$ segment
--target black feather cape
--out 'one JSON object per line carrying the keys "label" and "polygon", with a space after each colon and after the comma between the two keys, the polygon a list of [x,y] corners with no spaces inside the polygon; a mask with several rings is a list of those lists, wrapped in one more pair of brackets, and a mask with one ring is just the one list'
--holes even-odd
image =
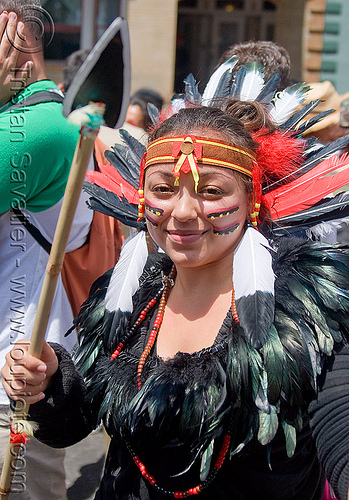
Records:
{"label": "black feather cape", "polygon": [[[96,499],[167,499],[166,494],[155,490],[141,475],[132,460],[130,448],[138,455],[162,488],[168,491],[182,491],[195,486],[210,475],[217,457],[224,433],[229,432],[232,436],[228,458],[215,478],[198,497],[204,499],[321,499],[324,482],[310,430],[307,409],[318,391],[317,380],[333,353],[345,344],[349,331],[349,250],[294,238],[283,238],[274,243],[273,264],[276,279],[275,290],[276,314],[267,343],[260,349],[253,348],[247,341],[239,325],[234,322],[229,311],[212,347],[193,354],[179,353],[166,363],[152,351],[144,367],[142,389],[137,391],[136,372],[139,358],[146,344],[154,316],[149,315],[137,333],[129,340],[116,360],[111,361],[110,357],[125,333],[128,323],[133,324],[141,310],[162,286],[161,272],[169,273],[171,261],[164,254],[151,254],[140,282],[140,287],[134,297],[134,310],[130,319],[121,317],[120,312],[101,311],[110,273],[100,280],[94,294],[87,300],[75,322],[79,327],[79,344],[75,353],[75,361],[85,380],[85,399],[75,398],[80,409],[74,411],[70,405],[71,421],[65,420],[64,432],[71,436],[59,439],[59,428],[53,429],[54,424],[40,426],[37,437],[54,446],[65,446],[75,441],[74,431],[80,437],[82,421],[86,432],[102,420],[111,438],[105,473]],[[41,417],[34,411],[34,419],[42,423],[45,404],[59,414],[57,385],[54,381],[46,401],[41,403]],[[68,369],[68,374],[60,373],[61,380],[68,376],[71,385],[74,378]],[[117,313],[119,329],[110,328]]]}

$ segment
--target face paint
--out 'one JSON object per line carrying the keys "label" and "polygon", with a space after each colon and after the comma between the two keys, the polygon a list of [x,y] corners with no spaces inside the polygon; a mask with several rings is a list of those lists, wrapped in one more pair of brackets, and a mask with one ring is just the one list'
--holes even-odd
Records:
{"label": "face paint", "polygon": [[239,206],[235,205],[223,210],[218,211],[209,213],[207,216],[211,221],[217,221],[212,223],[214,235],[226,235],[230,234],[236,230],[240,226],[240,222],[235,220],[238,218],[235,216],[239,215]]}
{"label": "face paint", "polygon": [[232,233],[239,228],[240,224],[238,223],[237,223],[223,229],[217,230],[219,229],[213,229],[213,234],[217,236],[222,235],[228,235]]}
{"label": "face paint", "polygon": [[164,212],[163,209],[154,207],[152,206],[145,200],[145,204],[146,216],[147,220],[155,227],[157,227],[158,224],[152,215],[155,215],[156,217],[160,217],[162,216]]}
{"label": "face paint", "polygon": [[225,257],[229,259],[240,240],[244,231],[244,227],[249,213],[249,198],[240,182],[228,169],[203,165],[200,169],[200,179],[197,188],[190,172],[181,174],[178,185],[172,170],[174,165],[149,166],[145,178],[145,207],[149,233],[157,245],[164,250],[177,266],[180,265],[197,267],[218,261]]}
{"label": "face paint", "polygon": [[228,208],[228,209],[217,212],[214,212],[207,215],[207,217],[211,219],[212,220],[214,220],[218,218],[223,218],[224,216],[228,216],[238,211],[239,209],[239,207],[235,206],[234,207]]}

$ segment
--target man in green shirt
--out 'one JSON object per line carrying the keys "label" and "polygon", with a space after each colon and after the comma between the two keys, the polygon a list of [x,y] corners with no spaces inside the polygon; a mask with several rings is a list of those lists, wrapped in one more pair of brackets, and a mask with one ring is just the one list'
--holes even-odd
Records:
{"label": "man in green shirt", "polygon": [[[70,167],[79,136],[79,128],[68,122],[62,113],[61,93],[56,85],[47,79],[44,61],[40,28],[43,22],[39,0],[0,0],[0,256],[0,366],[4,364],[4,355],[16,341],[30,337],[45,271],[48,255],[17,218],[11,209],[17,206],[51,244]],[[66,500],[64,465],[64,451],[49,448],[32,438],[26,445],[24,459],[18,461],[12,485],[15,500]],[[64,345],[70,350],[75,341],[73,334],[64,339],[64,334],[72,323],[73,315],[62,282],[59,277],[47,331],[47,339]],[[85,241],[89,231],[92,213],[81,199],[77,210],[67,248],[68,252],[80,247]],[[9,438],[9,399],[0,388],[0,468]],[[14,375],[13,390],[20,381]]]}

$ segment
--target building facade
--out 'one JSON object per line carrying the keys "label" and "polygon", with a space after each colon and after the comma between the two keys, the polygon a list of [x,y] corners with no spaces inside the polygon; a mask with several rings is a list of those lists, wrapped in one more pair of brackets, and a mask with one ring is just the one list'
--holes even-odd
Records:
{"label": "building facade", "polygon": [[60,69],[64,58],[78,48],[90,48],[110,22],[118,15],[126,17],[129,23],[130,35],[132,75],[132,92],[142,87],[151,88],[161,93],[167,102],[175,91],[181,91],[183,78],[191,71],[203,89],[221,54],[231,44],[247,40],[273,40],[284,46],[290,53],[292,64],[292,77],[297,80],[304,80],[309,82],[330,80],[341,94],[348,91],[349,59],[348,42],[349,0],[330,1],[322,0],[214,0],[44,0],[43,5],[53,17],[55,26],[55,36],[46,53],[50,75],[59,81]]}

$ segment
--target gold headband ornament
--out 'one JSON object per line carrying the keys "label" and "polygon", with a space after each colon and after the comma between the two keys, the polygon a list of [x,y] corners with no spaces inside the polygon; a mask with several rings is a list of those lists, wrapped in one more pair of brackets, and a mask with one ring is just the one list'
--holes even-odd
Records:
{"label": "gold headband ornament", "polygon": [[[181,171],[185,173],[192,172],[196,192],[199,182],[199,174],[198,163],[208,165],[232,169],[253,178],[255,197],[254,195],[255,203],[251,215],[252,224],[256,226],[260,206],[261,186],[259,176],[259,169],[256,161],[253,155],[242,149],[234,147],[223,142],[210,140],[205,138],[197,138],[191,135],[180,137],[165,137],[158,139],[150,144],[142,160],[140,176],[139,203],[139,219],[143,218],[145,211],[145,206],[143,186],[144,173],[145,169],[152,165],[168,163],[175,163],[172,171],[175,177],[175,186],[178,186],[180,173]],[[256,181],[260,186],[255,186]]]}

